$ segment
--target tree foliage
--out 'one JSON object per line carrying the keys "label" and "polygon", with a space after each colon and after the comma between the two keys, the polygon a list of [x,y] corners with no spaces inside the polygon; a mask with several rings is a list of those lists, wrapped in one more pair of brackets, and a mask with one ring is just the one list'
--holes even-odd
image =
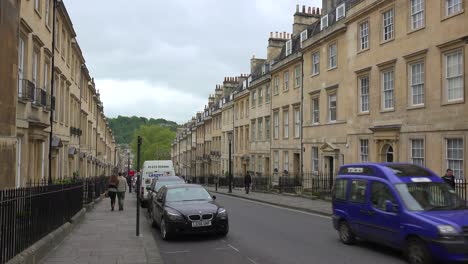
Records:
{"label": "tree foliage", "polygon": [[174,131],[167,127],[163,127],[158,125],[144,125],[135,130],[131,144],[131,146],[133,153],[137,154],[137,137],[140,136],[142,137],[141,155],[141,165],[144,161],[149,160],[171,160],[171,144],[177,134]]}
{"label": "tree foliage", "polygon": [[[134,116],[130,117],[123,116],[119,116],[116,118],[109,118],[109,124],[114,134],[117,144],[129,144],[133,141],[134,132],[142,126],[147,125],[157,125],[161,127],[167,128],[172,131],[175,132],[178,126],[177,123],[163,119],[154,119],[152,118],[148,119],[144,117],[138,117]],[[174,138],[173,136],[171,140]]]}

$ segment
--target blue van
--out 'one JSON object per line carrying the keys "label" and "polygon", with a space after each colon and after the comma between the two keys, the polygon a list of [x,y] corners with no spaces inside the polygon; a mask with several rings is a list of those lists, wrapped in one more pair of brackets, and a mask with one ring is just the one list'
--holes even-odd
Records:
{"label": "blue van", "polygon": [[333,226],[338,231],[340,239],[344,244],[353,244],[357,238],[383,244],[404,251],[410,263],[421,263],[428,264],[440,261],[444,263],[451,262],[468,262],[468,211],[467,202],[461,199],[452,188],[433,172],[426,168],[411,164],[395,163],[365,163],[344,165],[340,168],[333,190]]}

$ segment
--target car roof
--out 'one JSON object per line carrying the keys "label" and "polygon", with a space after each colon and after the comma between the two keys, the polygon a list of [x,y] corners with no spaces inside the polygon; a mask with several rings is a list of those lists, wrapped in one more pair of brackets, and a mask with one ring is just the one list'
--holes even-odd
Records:
{"label": "car roof", "polygon": [[198,184],[170,184],[172,185],[168,185],[163,188],[165,188],[169,189],[184,188],[202,188],[204,187]]}
{"label": "car roof", "polygon": [[184,181],[181,177],[175,176],[162,176],[158,177],[157,181],[170,181],[179,180]]}
{"label": "car roof", "polygon": [[384,162],[380,163],[360,163],[348,164],[341,166],[337,177],[373,177],[383,179],[393,183],[425,182],[443,182],[443,180],[436,174],[429,169],[421,166],[409,163],[397,163]]}

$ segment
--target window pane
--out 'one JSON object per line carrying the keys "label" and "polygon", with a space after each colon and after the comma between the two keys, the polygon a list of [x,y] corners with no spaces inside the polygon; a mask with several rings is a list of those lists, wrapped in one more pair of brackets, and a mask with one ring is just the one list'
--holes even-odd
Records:
{"label": "window pane", "polygon": [[454,138],[456,139],[447,139],[447,167],[453,170],[456,178],[461,179],[463,178],[463,164],[464,160],[463,151],[464,151],[463,146],[463,139],[459,138]]}
{"label": "window pane", "polygon": [[418,164],[416,165],[424,166],[424,140],[422,139],[414,139],[412,140],[411,141],[411,160],[413,164]]}
{"label": "window pane", "polygon": [[354,180],[351,182],[350,199],[352,202],[361,203],[365,203],[366,199],[366,193],[367,185],[367,181],[359,180]]}
{"label": "window pane", "polygon": [[412,103],[414,105],[419,105],[424,104],[424,81],[425,77],[424,72],[424,63],[420,62],[421,63],[416,63],[411,65],[410,68],[411,93]]}
{"label": "window pane", "polygon": [[374,208],[381,209],[379,210],[384,210],[386,209],[385,202],[388,200],[392,202],[392,203],[396,203],[396,200],[394,195],[388,186],[383,183],[379,182],[372,182],[371,187],[371,202]]}
{"label": "window pane", "polygon": [[369,110],[369,77],[365,76],[367,77],[364,77],[360,78],[360,108],[361,112],[368,112]]}
{"label": "window pane", "polygon": [[384,109],[393,109],[394,105],[394,97],[393,90],[394,92],[393,73],[393,69],[392,71],[384,72],[383,75],[383,103]]}
{"label": "window pane", "polygon": [[360,46],[361,50],[363,49],[367,49],[368,47],[369,27],[369,25],[367,21],[360,25]]}
{"label": "window pane", "polygon": [[390,10],[389,10],[383,14],[383,40],[389,40],[393,38],[393,9],[392,9]]}
{"label": "window pane", "polygon": [[369,143],[368,139],[364,139],[360,140],[360,152],[361,162],[368,162],[369,148]]}
{"label": "window pane", "polygon": [[346,200],[346,196],[347,186],[348,180],[341,179],[336,181],[334,189],[334,195],[333,193],[334,199],[341,200]]}
{"label": "window pane", "polygon": [[463,60],[462,62],[463,57],[461,51],[456,51],[456,52],[446,55],[446,80],[447,98],[450,102],[450,100],[458,100],[463,99]]}

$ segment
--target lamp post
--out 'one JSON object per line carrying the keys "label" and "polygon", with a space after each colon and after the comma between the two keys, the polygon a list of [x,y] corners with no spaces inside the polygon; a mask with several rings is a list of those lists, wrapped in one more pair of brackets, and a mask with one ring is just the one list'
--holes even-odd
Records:
{"label": "lamp post", "polygon": [[229,155],[228,173],[229,189],[228,193],[232,193],[232,173],[231,156],[231,150],[232,136],[232,132],[228,132],[229,148],[228,147]]}
{"label": "lamp post", "polygon": [[130,180],[129,193],[133,192],[132,191],[132,183],[131,185],[132,179],[131,180],[129,172],[130,170],[130,152],[127,148],[127,176]]}

